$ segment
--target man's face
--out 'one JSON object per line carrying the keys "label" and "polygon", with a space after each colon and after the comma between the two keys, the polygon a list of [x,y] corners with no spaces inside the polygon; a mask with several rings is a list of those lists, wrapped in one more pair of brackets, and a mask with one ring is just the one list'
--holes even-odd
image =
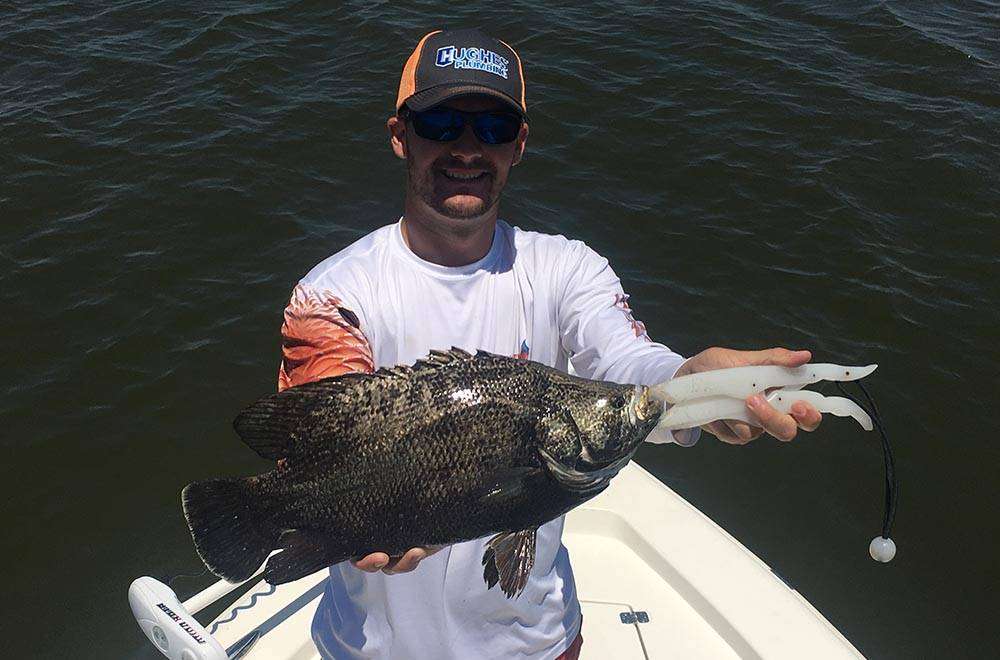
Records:
{"label": "man's face", "polygon": [[[409,193],[441,215],[456,220],[475,218],[484,215],[498,204],[511,167],[520,160],[528,127],[523,124],[516,140],[508,144],[492,145],[480,142],[468,121],[460,138],[450,142],[438,142],[419,137],[413,129],[412,122],[407,120],[404,131],[400,134],[401,122],[389,121],[397,155],[406,155]],[[467,112],[509,109],[501,101],[487,96],[473,95],[450,99],[440,105]],[[397,148],[396,137],[402,149]]]}

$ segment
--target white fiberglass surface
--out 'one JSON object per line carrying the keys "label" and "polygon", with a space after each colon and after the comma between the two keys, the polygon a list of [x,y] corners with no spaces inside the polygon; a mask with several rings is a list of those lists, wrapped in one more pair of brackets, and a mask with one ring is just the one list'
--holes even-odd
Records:
{"label": "white fiberglass surface", "polygon": [[[262,581],[255,585],[231,607],[226,609],[213,623],[219,622],[218,629],[212,634],[227,648],[251,630],[260,629],[263,634],[248,654],[244,656],[244,660],[318,660],[319,655],[310,637],[310,626],[328,574],[325,570],[296,581],[272,588]],[[236,609],[236,617],[227,623]]]}
{"label": "white fiberglass surface", "polygon": [[611,658],[618,660],[645,660],[649,659],[640,636],[639,623],[622,623],[621,612],[633,613],[632,608],[626,603],[609,603],[583,600],[581,606],[584,621],[582,630],[584,641],[581,651],[580,660],[601,660]]}
{"label": "white fiberglass surface", "polygon": [[[569,551],[584,613],[582,660],[615,657],[602,654],[605,637],[612,636],[617,640],[623,629],[637,630],[646,654],[620,656],[625,658],[662,657],[727,659],[740,657],[685,597],[678,593],[662,573],[656,570],[637,553],[645,542],[618,516],[609,512],[584,509],[574,513],[570,525],[574,531],[564,535],[564,542]],[[619,603],[647,614],[648,621],[631,625],[622,624],[619,614],[628,608],[623,607],[612,611],[605,607],[597,607],[597,603]]]}

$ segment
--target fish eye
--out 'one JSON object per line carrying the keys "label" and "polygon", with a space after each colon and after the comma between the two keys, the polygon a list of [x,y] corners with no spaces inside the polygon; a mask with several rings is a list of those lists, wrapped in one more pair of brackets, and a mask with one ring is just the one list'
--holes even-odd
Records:
{"label": "fish eye", "polygon": [[617,395],[611,399],[611,403],[614,408],[620,408],[624,407],[625,403],[626,403],[624,397],[621,395]]}

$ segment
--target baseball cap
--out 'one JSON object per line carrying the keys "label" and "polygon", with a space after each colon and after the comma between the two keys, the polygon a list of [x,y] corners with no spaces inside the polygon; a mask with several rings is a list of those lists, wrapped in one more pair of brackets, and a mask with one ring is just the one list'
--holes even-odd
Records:
{"label": "baseball cap", "polygon": [[526,118],[525,90],[521,60],[515,51],[504,42],[487,35],[478,29],[440,30],[426,34],[419,42],[404,66],[396,102],[397,112],[404,105],[416,111],[425,110],[456,96],[471,94],[482,94],[498,98]]}

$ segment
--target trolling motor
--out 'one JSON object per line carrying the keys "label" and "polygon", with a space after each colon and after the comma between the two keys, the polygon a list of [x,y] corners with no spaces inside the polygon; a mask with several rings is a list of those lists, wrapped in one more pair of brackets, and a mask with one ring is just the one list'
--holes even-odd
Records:
{"label": "trolling motor", "polygon": [[[895,475],[893,455],[876,407],[869,393],[859,381],[876,370],[877,365],[857,366],[811,363],[797,367],[753,366],[722,369],[681,376],[649,388],[649,397],[664,404],[665,410],[649,437],[668,442],[671,431],[698,427],[714,421],[726,419],[758,424],[745,405],[745,398],[763,392],[766,399],[776,410],[788,414],[796,401],[812,404],[819,412],[853,418],[867,431],[877,428],[881,436],[885,471],[885,507],[881,535],[871,539],[868,552],[874,560],[884,563],[891,561],[897,551],[890,534],[895,512],[898,487]],[[843,397],[826,396],[802,387],[825,380],[835,382]],[[845,391],[840,383],[854,380],[867,399],[869,411]]]}
{"label": "trolling motor", "polygon": [[[141,630],[161,653],[172,660],[236,660],[246,654],[260,637],[260,630],[254,630],[226,649],[197,621],[178,599],[174,591],[165,584],[151,577],[145,576],[133,581],[128,592],[128,598],[134,616]],[[233,585],[234,590],[240,585]]]}

